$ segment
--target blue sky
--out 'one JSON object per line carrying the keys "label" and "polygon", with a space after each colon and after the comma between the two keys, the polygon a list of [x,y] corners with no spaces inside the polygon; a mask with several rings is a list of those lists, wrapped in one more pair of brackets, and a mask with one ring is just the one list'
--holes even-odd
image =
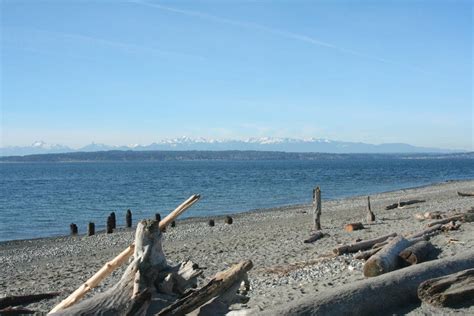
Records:
{"label": "blue sky", "polygon": [[374,143],[403,142],[416,145],[473,150],[472,72],[473,10],[470,1],[118,1],[3,1],[1,5],[1,119],[2,145],[27,145],[38,139],[77,147],[93,142],[122,145],[136,143],[147,144],[160,139],[181,136],[217,138],[278,137],[313,137]]}

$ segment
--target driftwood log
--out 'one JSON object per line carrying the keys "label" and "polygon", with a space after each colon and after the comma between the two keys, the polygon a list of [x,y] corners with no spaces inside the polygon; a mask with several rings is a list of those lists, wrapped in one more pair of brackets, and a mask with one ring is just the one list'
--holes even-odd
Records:
{"label": "driftwood log", "polygon": [[391,237],[395,237],[397,234],[395,233],[391,233],[393,234],[390,234],[379,237],[369,240],[362,241],[346,245],[343,245],[333,249],[333,253],[337,255],[341,255],[347,253],[354,253],[362,250],[366,250],[370,248],[376,244],[384,241]]}
{"label": "driftwood log", "polygon": [[450,307],[457,308],[470,306],[474,305],[474,269],[469,269],[460,272],[433,279],[428,280],[421,283],[418,289],[418,297],[425,303],[438,307]]}
{"label": "driftwood log", "polygon": [[358,222],[356,223],[350,223],[345,225],[344,227],[345,231],[350,232],[357,230],[361,230],[365,228],[364,227],[362,223]]}
{"label": "driftwood log", "polygon": [[207,302],[221,294],[231,290],[231,295],[235,295],[242,282],[247,282],[247,272],[254,266],[250,260],[246,260],[237,264],[225,271],[217,273],[211,281],[198,290],[192,291],[187,295],[160,311],[157,315],[163,316],[166,315],[184,315],[193,311],[201,307],[201,309],[207,309],[206,314],[212,314],[210,306],[202,306]]}
{"label": "driftwood log", "polygon": [[459,255],[422,263],[376,277],[353,283],[346,286],[328,290],[320,293],[316,296],[309,295],[304,298],[274,309],[262,312],[261,315],[280,315],[284,316],[295,315],[375,315],[386,314],[395,309],[413,303],[419,303],[417,292],[418,287],[423,281],[468,269],[474,268],[474,251],[471,250]]}
{"label": "driftwood log", "polygon": [[416,200],[400,201],[397,203],[392,204],[385,207],[386,210],[389,210],[399,208],[410,205],[418,203],[422,203],[427,201],[423,200],[418,200],[414,199]]}
{"label": "driftwood log", "polygon": [[0,309],[4,309],[3,308],[29,304],[31,303],[40,301],[46,299],[51,299],[61,294],[57,292],[53,292],[51,293],[45,293],[28,295],[16,296],[9,296],[1,298],[0,299]]}
{"label": "driftwood log", "polygon": [[451,222],[451,221],[462,220],[465,214],[459,214],[457,215],[456,215],[442,219],[431,222],[427,224],[427,227],[431,227],[440,224],[445,224]]}
{"label": "driftwood log", "polygon": [[435,250],[434,246],[430,242],[426,241],[421,241],[412,245],[401,251],[399,255],[404,261],[410,265],[417,264],[426,261]]}
{"label": "driftwood log", "polygon": [[319,239],[323,237],[324,237],[324,233],[321,231],[315,231],[311,233],[310,237],[305,240],[304,239],[304,243],[311,243],[318,240]]}
{"label": "driftwood log", "polygon": [[367,250],[359,252],[353,257],[356,259],[363,260],[367,260],[372,256],[378,252],[383,248],[381,247],[376,247],[378,248],[374,248]]}
{"label": "driftwood log", "polygon": [[364,266],[363,272],[365,277],[372,277],[380,275],[398,269],[401,265],[401,260],[399,256],[400,252],[402,251],[410,245],[410,241],[409,241],[401,236],[397,236],[386,245],[378,252],[368,259]]}
{"label": "driftwood log", "polygon": [[0,309],[0,315],[4,316],[5,315],[22,315],[35,314],[36,312],[36,311],[28,309],[29,308],[19,307],[5,307],[7,308]]}
{"label": "driftwood log", "polygon": [[[120,282],[116,285],[117,289],[114,291],[119,291],[123,288],[123,293],[127,292],[125,288],[129,286],[127,282],[130,275],[140,275],[140,273],[136,273],[139,266],[139,260],[147,262],[140,262],[140,264],[145,265],[160,266],[163,260],[166,264],[161,248],[161,232],[171,222],[200,199],[200,195],[193,195],[180,205],[163,220],[159,222],[155,221],[142,221],[140,226],[137,226],[135,244],[132,244],[116,257],[105,265],[95,274],[68,297],[50,311],[51,314],[65,309],[75,304],[106,277],[125,262],[133,254],[135,255],[134,260],[130,265],[124,274]],[[113,288],[108,292],[109,299],[115,300]],[[138,249],[134,245],[140,245],[148,250]],[[153,257],[149,257],[152,250],[153,252]],[[161,252],[161,259],[159,258],[158,252]],[[103,304],[107,305],[105,298]],[[129,304],[130,296],[126,303]],[[113,305],[120,305],[113,302]],[[105,307],[101,305],[97,308]],[[89,313],[93,314],[92,309]]]}
{"label": "driftwood log", "polygon": [[407,238],[412,238],[410,239],[426,236],[431,236],[440,232],[442,231],[440,230],[442,226],[441,224],[437,224],[437,225],[432,226],[424,230],[407,236]]}
{"label": "driftwood log", "polygon": [[462,197],[474,197],[474,192],[472,193],[467,193],[459,192],[458,190],[457,194]]}

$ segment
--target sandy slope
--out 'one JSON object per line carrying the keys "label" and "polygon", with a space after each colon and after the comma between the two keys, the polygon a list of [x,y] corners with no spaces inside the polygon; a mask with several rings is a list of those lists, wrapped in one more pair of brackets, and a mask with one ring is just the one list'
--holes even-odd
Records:
{"label": "sandy slope", "polygon": [[[338,244],[350,242],[358,238],[367,239],[391,232],[408,233],[421,230],[427,223],[414,220],[413,214],[428,211],[464,210],[474,206],[474,198],[462,198],[457,196],[456,191],[474,191],[474,181],[448,182],[430,186],[371,195],[372,207],[377,217],[376,223],[366,226],[365,230],[349,233],[342,230],[345,223],[360,221],[365,222],[366,197],[357,197],[332,201],[323,201],[322,227],[329,236],[311,244],[301,242],[308,236],[311,225],[311,215],[309,206],[294,206],[235,215],[233,225],[225,225],[222,218],[216,220],[216,227],[209,227],[206,219],[191,219],[178,222],[177,227],[168,229],[163,243],[165,253],[170,261],[176,262],[189,258],[206,268],[204,276],[208,277],[243,259],[252,259],[255,268],[250,272],[251,289],[248,307],[258,310],[267,309],[307,295],[314,295],[328,288],[341,286],[364,278],[361,271],[364,262],[354,259],[351,254],[314,263],[315,258],[328,253]],[[47,311],[94,273],[109,259],[115,256],[133,240],[133,231],[124,230],[110,235],[100,234],[90,237],[85,236],[52,238],[0,243],[0,296],[59,291],[64,295],[52,300],[30,305],[32,309]],[[474,224],[463,224],[460,230],[439,235],[431,240],[442,249],[440,258],[455,254],[474,246]],[[426,203],[416,204],[410,207],[386,211],[383,207],[402,199],[427,199]],[[115,271],[96,291],[100,291],[116,281],[123,271]],[[424,308],[413,309],[403,310],[415,314],[425,313]],[[462,314],[473,312],[473,308],[455,311]],[[459,240],[455,243],[448,243],[449,238]]]}

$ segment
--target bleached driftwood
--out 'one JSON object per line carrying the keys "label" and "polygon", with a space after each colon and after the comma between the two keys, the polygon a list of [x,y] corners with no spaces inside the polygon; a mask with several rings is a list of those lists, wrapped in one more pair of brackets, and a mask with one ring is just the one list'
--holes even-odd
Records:
{"label": "bleached driftwood", "polygon": [[452,307],[456,308],[470,306],[474,305],[474,269],[469,269],[460,272],[424,281],[418,288],[418,297],[425,303],[439,307]]}
{"label": "bleached driftwood", "polygon": [[[200,195],[193,195],[179,206],[164,219],[160,222],[156,221],[141,221],[137,227],[135,243],[126,248],[123,252],[103,266],[102,268],[68,297],[50,311],[50,314],[63,310],[75,304],[114,270],[121,265],[134,253],[134,261],[129,266],[119,283],[113,288],[108,291],[108,297],[101,298],[97,294],[99,306],[104,309],[109,308],[107,300],[113,301],[110,305],[124,307],[119,304],[128,304],[131,297],[137,296],[145,284],[141,282],[143,273],[141,266],[151,266],[156,267],[147,272],[153,274],[152,271],[158,268],[165,269],[167,266],[161,247],[161,232],[170,223],[191,206],[199,200]],[[127,290],[129,286],[131,276],[136,279],[133,291],[129,297],[127,297]],[[98,308],[89,311],[93,314]],[[116,293],[122,289],[122,293]],[[114,300],[118,300],[118,305]]]}
{"label": "bleached driftwood", "polygon": [[363,260],[367,260],[372,256],[378,252],[383,248],[381,247],[377,247],[371,249],[359,252],[355,255],[354,256],[355,259]]}
{"label": "bleached driftwood", "polygon": [[408,235],[406,238],[412,238],[410,239],[426,236],[431,236],[431,235],[439,233],[442,225],[441,224],[437,224],[432,226],[431,227],[419,232]]}
{"label": "bleached driftwood", "polygon": [[410,241],[409,241],[401,236],[397,236],[386,245],[378,252],[368,259],[364,266],[363,272],[365,277],[372,277],[380,275],[397,269],[400,267],[401,261],[399,255],[399,253],[410,245]]}
{"label": "bleached driftwood", "polygon": [[333,248],[333,253],[337,255],[341,255],[347,253],[352,253],[357,252],[360,250],[366,250],[370,248],[374,245],[378,243],[382,242],[391,237],[395,237],[397,234],[395,233],[391,233],[393,234],[390,234],[379,237],[369,240],[362,241],[351,244],[345,245],[340,246],[334,249]]}
{"label": "bleached driftwood", "polygon": [[[201,288],[191,292],[175,302],[160,311],[157,315],[161,316],[170,315],[184,315],[189,313],[204,305],[205,304],[215,297],[232,289],[233,293],[230,294],[235,294],[241,283],[247,281],[247,272],[254,266],[250,260],[246,260],[241,262],[222,272],[217,273],[211,281]],[[208,308],[207,314],[211,315],[211,312]]]}
{"label": "bleached driftwood", "polygon": [[474,268],[474,251],[471,250],[458,255],[415,265],[376,277],[357,282],[338,288],[323,291],[316,296],[308,295],[303,298],[281,306],[260,313],[260,315],[279,315],[283,316],[312,315],[372,315],[387,314],[392,310],[411,303],[418,303],[417,288],[423,281],[464,270]]}

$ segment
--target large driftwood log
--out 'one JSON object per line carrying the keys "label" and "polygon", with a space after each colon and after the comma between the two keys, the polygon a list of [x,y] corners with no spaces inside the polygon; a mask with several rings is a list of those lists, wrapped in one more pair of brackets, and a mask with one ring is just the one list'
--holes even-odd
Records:
{"label": "large driftwood log", "polygon": [[224,293],[231,289],[235,289],[235,284],[239,287],[241,282],[247,279],[246,274],[253,266],[252,262],[249,260],[245,260],[237,264],[225,271],[217,273],[213,279],[203,287],[196,291],[192,291],[187,295],[160,311],[157,315],[163,316],[166,315],[185,315],[205,304],[220,294]]}
{"label": "large driftwood log", "polygon": [[448,307],[459,308],[474,305],[474,269],[469,269],[457,273],[425,281],[421,283],[418,289],[418,297],[425,303],[439,307]]}
{"label": "large driftwood log", "polygon": [[[116,257],[107,263],[95,274],[83,284],[74,292],[51,310],[50,314],[61,310],[71,306],[77,302],[88,293],[91,289],[95,287],[105,278],[109,275],[117,268],[123,264],[132,254],[138,252],[134,244],[132,244]],[[185,201],[174,210],[163,220],[154,224],[160,232],[166,229],[167,226],[186,210],[199,200],[200,196],[196,194],[192,196]],[[150,238],[144,235],[139,236],[137,227],[136,239]],[[160,236],[153,239],[153,242],[157,238],[161,239],[161,233]],[[128,273],[136,274],[133,271]],[[161,250],[161,240],[159,246]],[[136,255],[134,259],[138,259]]]}
{"label": "large driftwood log", "polygon": [[399,253],[410,245],[410,241],[409,241],[401,236],[398,236],[393,239],[378,252],[368,259],[364,266],[364,276],[368,277],[372,277],[380,275],[398,269],[401,265],[401,259],[400,261]]}
{"label": "large driftwood log", "polygon": [[435,250],[434,246],[430,242],[426,241],[420,241],[408,247],[399,253],[400,257],[406,262],[411,265],[420,263],[426,261]]}
{"label": "large driftwood log", "polygon": [[14,306],[30,304],[31,303],[40,301],[46,299],[50,299],[55,297],[61,294],[57,292],[53,292],[51,293],[34,294],[30,295],[14,296],[9,296],[1,298],[0,299],[0,309]]}
{"label": "large driftwood log", "polygon": [[333,249],[333,253],[337,255],[341,255],[347,253],[352,253],[357,252],[360,250],[366,250],[370,248],[374,245],[378,243],[382,242],[391,237],[395,237],[397,234],[395,233],[391,233],[393,234],[390,234],[379,237],[369,240],[353,243],[354,244],[343,245]]}
{"label": "large driftwood log", "polygon": [[416,200],[400,201],[397,203],[392,204],[385,207],[386,210],[389,210],[399,208],[410,205],[418,203],[422,203],[427,201],[423,200],[418,200],[414,199]]}
{"label": "large driftwood log", "polygon": [[393,309],[419,302],[417,295],[418,287],[423,281],[464,270],[474,268],[474,251],[471,250],[459,255],[442,259],[427,262],[412,266],[376,277],[357,282],[341,287],[321,292],[316,296],[309,295],[304,298],[261,313],[265,315],[279,315],[283,316],[306,315],[373,315],[386,314]]}

